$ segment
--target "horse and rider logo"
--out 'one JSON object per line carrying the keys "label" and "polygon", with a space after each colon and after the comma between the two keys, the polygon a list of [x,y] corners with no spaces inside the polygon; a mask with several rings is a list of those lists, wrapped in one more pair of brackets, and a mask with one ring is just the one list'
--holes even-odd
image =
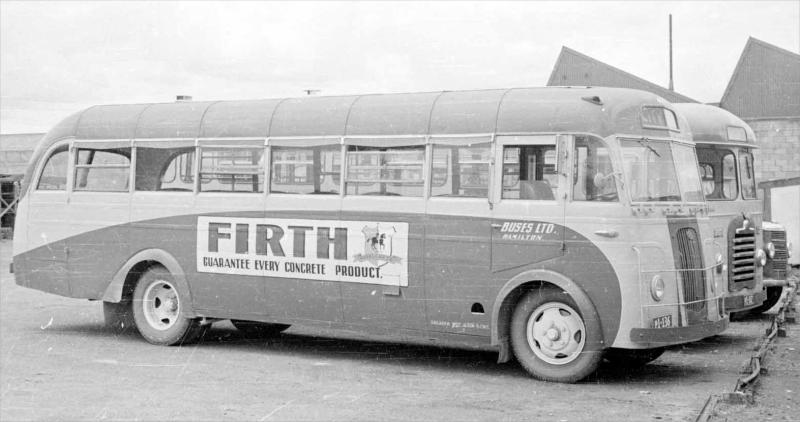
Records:
{"label": "horse and rider logo", "polygon": [[355,261],[366,261],[377,267],[381,267],[389,263],[398,263],[403,260],[399,257],[393,255],[393,238],[397,231],[393,225],[386,229],[382,229],[378,223],[374,226],[364,226],[362,230],[364,237],[364,253],[355,255]]}

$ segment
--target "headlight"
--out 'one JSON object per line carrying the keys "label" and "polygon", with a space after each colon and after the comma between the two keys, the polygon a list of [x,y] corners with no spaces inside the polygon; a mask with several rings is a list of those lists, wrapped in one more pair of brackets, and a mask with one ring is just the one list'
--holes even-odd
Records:
{"label": "headlight", "polygon": [[767,261],[767,257],[766,254],[763,249],[759,249],[756,253],[755,255],[756,263],[761,266],[764,267]]}
{"label": "headlight", "polygon": [[715,257],[715,262],[717,273],[721,274],[724,270],[724,259],[722,254],[718,252]]}
{"label": "headlight", "polygon": [[655,275],[651,281],[650,289],[652,298],[656,301],[661,301],[664,295],[665,285],[664,281],[660,275]]}
{"label": "headlight", "polygon": [[773,243],[769,241],[765,247],[767,255],[770,259],[773,259],[775,255],[775,247]]}

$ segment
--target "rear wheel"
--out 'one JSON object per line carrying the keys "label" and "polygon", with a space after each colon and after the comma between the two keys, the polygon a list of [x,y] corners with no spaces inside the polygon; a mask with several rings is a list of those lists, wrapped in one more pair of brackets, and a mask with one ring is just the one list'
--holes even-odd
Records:
{"label": "rear wheel", "polygon": [[290,327],[290,325],[259,322],[243,320],[231,320],[232,324],[246,336],[256,338],[267,338],[276,336]]}
{"label": "rear wheel", "polygon": [[511,327],[511,342],[514,353],[521,365],[534,377],[545,381],[566,382],[576,382],[596,371],[603,353],[597,348],[600,343],[600,327],[596,318],[586,320],[572,298],[561,290],[549,288],[528,292],[518,303],[513,313]]}
{"label": "rear wheel", "polygon": [[617,367],[628,368],[635,368],[643,366],[655,360],[665,352],[665,348],[641,349],[617,349],[614,348],[606,350],[604,356],[605,360]]}
{"label": "rear wheel", "polygon": [[142,274],[136,285],[133,298],[133,313],[136,326],[141,335],[150,343],[161,345],[175,345],[193,341],[202,331],[199,321],[184,317],[182,313],[185,300],[177,289],[172,275],[162,267],[152,267]]}

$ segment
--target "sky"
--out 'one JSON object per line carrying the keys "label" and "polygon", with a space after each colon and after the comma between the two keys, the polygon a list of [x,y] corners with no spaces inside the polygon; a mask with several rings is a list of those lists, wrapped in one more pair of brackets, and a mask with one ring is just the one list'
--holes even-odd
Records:
{"label": "sky", "polygon": [[455,2],[220,2],[208,1],[150,2],[128,1],[98,2],[37,2],[0,0],[0,134],[44,132],[68,115],[96,104],[171,102],[178,95],[191,95],[196,100],[221,100],[296,97],[308,89],[319,90],[318,95],[334,95],[545,86],[563,45],[665,87],[669,76],[668,14],[673,14],[674,76],[676,91],[702,102],[719,102],[749,36],[791,51],[800,52],[800,1],[727,1]]}

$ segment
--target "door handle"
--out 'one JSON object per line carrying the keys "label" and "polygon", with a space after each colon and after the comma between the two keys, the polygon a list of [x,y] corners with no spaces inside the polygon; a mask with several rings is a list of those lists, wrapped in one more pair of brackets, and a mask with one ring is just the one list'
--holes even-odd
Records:
{"label": "door handle", "polygon": [[610,238],[614,238],[618,236],[618,232],[614,230],[598,230],[594,232],[597,235]]}

